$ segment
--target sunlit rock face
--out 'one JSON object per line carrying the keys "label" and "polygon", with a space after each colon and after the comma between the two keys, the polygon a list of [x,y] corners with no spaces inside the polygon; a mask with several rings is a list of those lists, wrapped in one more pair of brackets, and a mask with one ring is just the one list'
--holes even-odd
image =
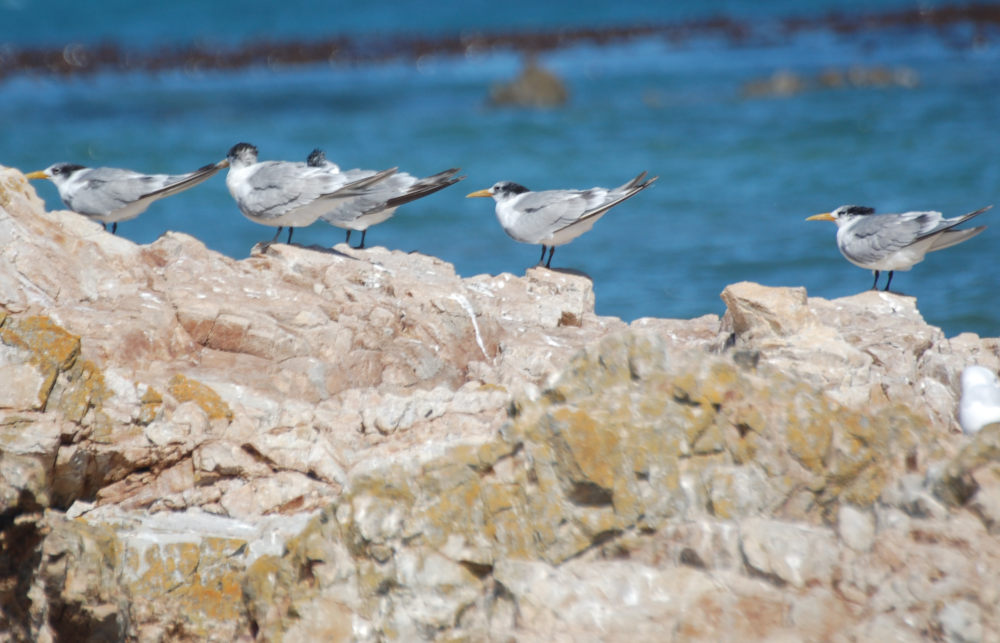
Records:
{"label": "sunlit rock face", "polygon": [[523,275],[459,277],[449,263],[416,253],[271,245],[238,262],[210,251],[192,237],[171,233],[140,247],[70,212],[47,212],[19,171],[0,172],[0,629],[21,640],[432,640],[438,639],[585,640],[600,632],[607,640],[722,639],[871,640],[890,634],[972,641],[1000,628],[995,608],[1000,557],[1000,426],[963,435],[956,417],[960,373],[969,364],[1000,368],[999,341],[967,335],[949,338],[923,321],[913,299],[877,291],[826,302],[800,289],[734,283],[721,294],[728,310],[722,318],[621,320],[594,315],[594,292],[586,275],[535,268]]}

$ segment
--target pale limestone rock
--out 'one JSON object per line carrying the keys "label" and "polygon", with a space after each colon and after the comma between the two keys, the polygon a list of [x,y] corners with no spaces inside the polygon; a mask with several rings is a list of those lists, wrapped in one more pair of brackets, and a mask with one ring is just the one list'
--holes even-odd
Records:
{"label": "pale limestone rock", "polygon": [[836,550],[828,530],[802,526],[791,525],[787,523],[756,518],[750,518],[741,524],[741,549],[749,566],[762,575],[775,577],[796,587],[803,587],[808,584],[828,582],[835,561],[832,555]]}
{"label": "pale limestone rock", "polygon": [[770,288],[747,282],[727,286],[721,296],[727,306],[728,320],[731,327],[731,331],[746,338],[765,338],[771,336],[786,336],[795,334],[807,327],[818,325],[819,321],[809,307],[805,288]]}
{"label": "pale limestone rock", "polygon": [[50,504],[54,492],[52,474],[62,431],[62,425],[54,418],[31,416],[13,416],[2,413],[0,423],[0,513],[13,514],[16,510],[27,511],[36,511]]}
{"label": "pale limestone rock", "polygon": [[276,469],[283,469],[313,476],[324,482],[334,485],[342,485],[347,479],[338,455],[329,441],[325,440],[320,432],[314,427],[301,424],[293,427],[277,427],[265,433],[259,433],[251,438],[245,445]]}
{"label": "pale limestone rock", "polygon": [[874,543],[876,525],[874,516],[870,511],[866,511],[849,504],[842,504],[838,510],[837,519],[837,533],[841,540],[849,547],[858,552],[864,552],[870,550]]}
{"label": "pale limestone rock", "polygon": [[272,471],[271,467],[261,462],[242,446],[228,441],[218,440],[213,440],[201,444],[192,454],[192,459],[195,469],[199,472],[227,477],[249,478],[269,475]]}
{"label": "pale limestone rock", "polygon": [[983,640],[983,631],[981,613],[979,606],[969,600],[960,600],[946,604],[937,614],[937,618],[946,641],[958,643],[977,643]]}
{"label": "pale limestone rock", "polygon": [[1000,531],[1000,467],[995,463],[990,467],[984,467],[973,472],[971,476],[976,488],[975,495],[969,500],[969,506],[982,520],[991,533],[996,534]]}
{"label": "pale limestone rock", "polygon": [[0,364],[0,380],[3,384],[0,388],[0,409],[40,410],[44,399],[43,388],[46,382],[43,375],[36,366],[26,363],[16,363],[14,364]]}
{"label": "pale limestone rock", "polygon": [[953,418],[961,369],[971,363],[1000,368],[1000,340],[965,334],[950,339],[923,321],[912,298],[872,291],[827,302],[801,290],[734,283],[723,294],[728,312],[689,320],[621,320],[594,316],[594,290],[585,274],[543,269],[462,279],[441,259],[380,249],[258,247],[243,261],[222,257],[188,235],[170,233],[139,247],[70,212],[46,212],[20,173],[0,168],[0,366],[19,376],[0,414],[0,541],[9,560],[37,561],[37,566],[0,584],[3,626],[17,641],[79,637],[134,640],[358,639],[582,640],[599,631],[606,640],[721,640],[738,632],[743,640],[919,640],[924,634],[972,641],[1000,630],[1000,549],[996,541],[1000,425],[966,438]]}
{"label": "pale limestone rock", "polygon": [[496,566],[494,573],[517,603],[521,640],[533,641],[556,640],[585,640],[600,632],[620,640],[661,641],[667,632],[675,632],[681,639],[710,640],[738,631],[744,636],[772,639],[781,632],[786,605],[778,592],[763,582],[732,576],[728,571],[710,574],[688,568],[666,570],[625,561],[620,562],[570,563],[556,568],[543,563],[511,560]]}

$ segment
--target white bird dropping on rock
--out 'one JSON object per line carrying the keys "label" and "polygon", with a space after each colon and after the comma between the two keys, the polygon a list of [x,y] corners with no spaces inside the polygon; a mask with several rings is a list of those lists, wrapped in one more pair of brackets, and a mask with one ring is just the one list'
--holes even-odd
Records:
{"label": "white bird dropping on rock", "polygon": [[992,423],[1000,422],[1000,380],[994,372],[982,366],[974,365],[965,368],[962,373],[961,380],[962,391],[959,406],[959,421],[964,433],[972,435],[980,431],[983,427]]}

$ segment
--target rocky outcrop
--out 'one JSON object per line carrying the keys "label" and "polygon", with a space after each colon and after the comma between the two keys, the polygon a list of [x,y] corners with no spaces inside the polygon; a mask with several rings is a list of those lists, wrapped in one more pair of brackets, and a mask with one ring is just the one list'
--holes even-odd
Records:
{"label": "rocky outcrop", "polygon": [[887,635],[912,639],[987,640],[1000,629],[995,578],[1000,568],[1000,425],[965,437],[955,419],[959,373],[970,362],[1000,368],[1000,341],[968,335],[948,338],[922,320],[913,299],[875,291],[827,302],[803,290],[734,283],[722,293],[727,313],[690,320],[622,320],[595,316],[593,290],[587,277],[538,268],[516,275],[458,277],[450,265],[430,257],[384,250],[269,245],[238,261],[215,254],[191,237],[172,233],[138,247],[69,212],[47,212],[17,171],[0,169],[0,629],[10,640],[486,640],[720,640],[739,632],[742,639],[872,640]]}
{"label": "rocky outcrop", "polygon": [[569,94],[562,80],[550,71],[540,66],[534,57],[528,57],[519,75],[509,82],[495,85],[490,90],[489,102],[495,106],[510,105],[519,107],[540,108],[559,107],[567,102]]}
{"label": "rocky outcrop", "polygon": [[876,88],[897,87],[913,89],[919,86],[919,75],[914,69],[907,67],[892,68],[855,66],[846,70],[834,69],[827,69],[815,76],[803,76],[790,70],[777,70],[771,76],[746,82],[742,87],[741,93],[744,98],[778,97],[788,97],[807,91],[850,88]]}

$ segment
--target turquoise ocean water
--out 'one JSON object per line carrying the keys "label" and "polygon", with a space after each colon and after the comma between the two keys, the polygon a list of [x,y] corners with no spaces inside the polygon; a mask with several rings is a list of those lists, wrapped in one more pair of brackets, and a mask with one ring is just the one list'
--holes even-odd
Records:
{"label": "turquoise ocean water", "polygon": [[[70,77],[15,73],[0,79],[0,163],[30,172],[58,161],[125,167],[153,172],[183,172],[220,159],[236,141],[254,142],[265,159],[302,160],[316,146],[343,167],[397,167],[421,176],[459,165],[469,177],[458,185],[400,209],[395,218],[368,231],[368,244],[435,255],[453,263],[460,274],[522,272],[538,259],[539,248],[514,242],[498,227],[490,200],[464,200],[465,194],[506,178],[537,189],[620,185],[643,169],[661,177],[655,186],[611,211],[590,233],[556,251],[552,266],[583,271],[594,279],[598,314],[685,318],[724,310],[718,294],[727,284],[746,279],[773,286],[806,286],[810,295],[832,298],[860,292],[871,285],[871,274],[847,263],[835,248],[833,223],[805,223],[806,216],[852,202],[884,210],[937,209],[951,217],[1000,200],[1000,31],[957,25],[947,29],[891,27],[851,32],[822,27],[785,33],[780,27],[785,16],[816,17],[835,9],[848,15],[915,7],[913,2],[761,3],[753,2],[469,3],[421,6],[413,3],[255,3],[178,1],[159,9],[133,3],[0,0],[0,59],[18,49],[109,42],[139,52],[201,43],[233,46],[258,40],[322,39],[340,34],[377,38],[550,30],[605,25],[667,24],[720,15],[752,26],[757,36],[746,40],[704,34],[682,39],[653,36],[600,45],[580,43],[542,53],[538,61],[564,79],[571,94],[566,107],[544,110],[488,107],[489,86],[516,76],[524,58],[506,47],[369,64],[260,65],[234,70],[109,71]],[[893,289],[916,297],[926,319],[952,335],[965,331],[1000,336],[1000,279],[996,267],[1000,222],[1000,206],[978,218],[990,228],[961,246],[933,254],[911,271],[896,273]],[[119,235],[146,244],[167,230],[184,231],[232,257],[245,258],[253,244],[274,233],[241,217],[220,176],[119,225]],[[815,82],[825,71],[894,69],[902,82],[821,87]],[[746,87],[783,70],[806,82],[806,89],[786,95],[749,96]],[[343,240],[343,231],[320,224],[295,232],[294,242],[330,246]],[[61,207],[55,187],[43,181],[36,186],[50,208]]]}

